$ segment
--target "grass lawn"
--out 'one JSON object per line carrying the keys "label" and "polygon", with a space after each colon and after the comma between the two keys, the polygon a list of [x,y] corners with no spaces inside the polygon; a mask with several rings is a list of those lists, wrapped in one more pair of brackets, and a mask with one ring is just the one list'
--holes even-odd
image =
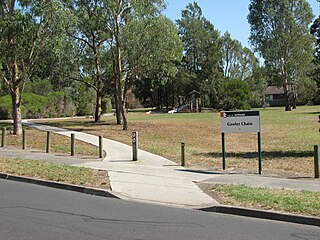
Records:
{"label": "grass lawn", "polygon": [[[26,128],[26,141],[27,149],[33,149],[42,150],[44,153],[46,149],[47,133],[42,131],[31,128]],[[69,137],[63,136],[56,134],[51,134],[51,152],[54,153],[66,154],[71,155],[71,141]],[[98,151],[98,147],[76,140],[75,145],[76,156],[94,158],[99,158]],[[0,137],[2,134],[2,128],[5,127],[7,128],[6,141],[6,145],[22,149],[22,136],[16,136],[9,133],[12,131],[12,124],[8,124],[0,123]]]}
{"label": "grass lawn", "polygon": [[260,209],[284,212],[307,215],[311,215],[320,217],[320,192],[301,191],[279,190],[264,188],[253,188],[242,185],[237,186],[233,185],[211,185],[209,190],[213,192],[219,196],[220,203],[227,205],[239,206],[243,207]]}
{"label": "grass lawn", "polygon": [[24,176],[53,181],[58,182],[63,182],[73,184],[100,188],[109,189],[110,185],[109,184],[108,177],[106,171],[101,171],[80,167],[68,166],[60,164],[56,164],[39,161],[28,160],[20,159],[6,158],[0,157],[0,172],[21,176]]}
{"label": "grass lawn", "polygon": [[[154,114],[148,115],[143,112],[129,112],[129,131],[123,131],[121,126],[117,126],[113,116],[103,117],[101,123],[95,123],[90,119],[79,119],[46,121],[46,124],[67,128],[99,135],[131,145],[131,131],[139,131],[139,148],[161,155],[177,162],[180,162],[180,142],[186,142],[186,160],[190,168],[198,168],[221,169],[221,134],[219,113],[190,113],[168,114]],[[278,175],[284,174],[313,177],[313,146],[320,143],[318,116],[320,112],[320,106],[309,106],[307,107],[300,107],[290,112],[285,112],[283,108],[268,108],[260,110],[261,119],[263,158],[263,170],[265,174]],[[227,165],[229,170],[238,170],[252,172],[258,172],[257,133],[226,133]]]}

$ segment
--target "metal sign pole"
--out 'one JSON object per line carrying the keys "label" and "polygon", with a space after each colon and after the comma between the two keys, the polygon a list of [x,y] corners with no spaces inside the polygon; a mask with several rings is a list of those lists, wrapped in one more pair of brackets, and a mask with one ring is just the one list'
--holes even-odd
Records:
{"label": "metal sign pole", "polygon": [[258,146],[259,162],[259,173],[261,176],[262,172],[262,149],[261,136],[261,132],[258,132]]}
{"label": "metal sign pole", "polygon": [[225,133],[223,132],[221,133],[222,139],[222,157],[223,163],[222,161],[223,169],[224,170],[226,170],[226,154],[225,139]]}

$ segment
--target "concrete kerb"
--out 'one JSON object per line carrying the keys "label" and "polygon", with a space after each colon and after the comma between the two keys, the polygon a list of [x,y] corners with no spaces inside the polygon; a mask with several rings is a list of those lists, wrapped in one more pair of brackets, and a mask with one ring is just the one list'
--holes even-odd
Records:
{"label": "concrete kerb", "polygon": [[[219,205],[219,206],[196,208],[194,210],[207,212],[211,212],[249,217],[280,221],[306,225],[320,226],[320,218],[310,216],[306,216],[289,214],[275,212],[269,211],[264,211],[252,209],[243,208],[232,206]],[[102,197],[127,200],[131,200],[133,199],[125,198],[123,199],[123,196],[117,195],[116,193],[106,190],[95,188],[86,187],[75,185],[55,182],[47,180],[43,180],[26,177],[16,176],[9,174],[4,173],[0,173],[0,179],[1,179],[39,185],[48,187],[77,192]],[[168,205],[172,207],[177,207],[174,205]],[[138,202],[145,202],[143,201],[139,201],[135,200]],[[154,202],[146,202],[149,204]]]}
{"label": "concrete kerb", "polygon": [[213,212],[225,214],[235,215],[247,217],[257,218],[271,220],[301,224],[305,225],[320,226],[320,218],[316,217],[300,215],[289,214],[270,211],[266,211],[253,209],[244,208],[232,206],[220,205],[221,206],[216,206],[204,208],[196,209],[198,210],[206,212]]}
{"label": "concrete kerb", "polygon": [[27,177],[17,176],[9,174],[4,173],[0,173],[0,179],[2,179],[14,181],[39,185],[48,187],[77,192],[92,195],[109,198],[119,199],[121,198],[115,195],[117,194],[112,193],[108,190],[106,190],[95,188],[81,186],[64,183],[56,182],[47,180],[43,180]]}

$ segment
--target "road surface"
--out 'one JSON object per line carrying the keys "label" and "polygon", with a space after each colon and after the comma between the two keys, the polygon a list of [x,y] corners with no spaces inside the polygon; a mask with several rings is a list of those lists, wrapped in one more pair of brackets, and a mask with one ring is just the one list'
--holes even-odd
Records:
{"label": "road surface", "polygon": [[277,240],[285,239],[304,240],[320,240],[320,228],[316,227],[280,222],[213,213],[209,213],[193,210],[174,208],[99,197],[45,187],[36,185],[0,180],[0,239],[11,240],[55,240],[59,239],[78,240],[100,240],[104,239],[125,240],[181,240],[200,240],[210,239],[239,240],[243,239],[264,240],[272,239]]}

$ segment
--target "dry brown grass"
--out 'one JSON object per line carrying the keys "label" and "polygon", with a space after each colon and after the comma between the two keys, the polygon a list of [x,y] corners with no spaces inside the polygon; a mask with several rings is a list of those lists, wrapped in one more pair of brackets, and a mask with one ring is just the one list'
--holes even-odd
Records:
{"label": "dry brown grass", "polygon": [[[40,150],[44,152],[46,151],[46,145],[47,133],[42,131],[37,130],[32,128],[26,128],[26,143],[27,149],[35,149]],[[63,136],[56,134],[51,134],[51,152],[54,153],[66,154],[71,155],[71,142],[69,137]],[[76,150],[76,155],[84,158],[88,157],[93,158],[99,158],[98,151],[98,147],[76,140],[75,146]],[[17,136],[10,133],[11,125],[5,124],[0,124],[0,130],[4,127],[8,128],[7,129],[6,141],[6,145],[16,148],[22,148],[22,136]],[[0,131],[0,137],[2,135],[2,131]]]}
{"label": "dry brown grass", "polygon": [[[131,145],[131,131],[139,131],[139,144],[140,148],[163,156],[178,162],[180,158],[180,141],[186,142],[186,159],[189,167],[198,168],[221,169],[221,144],[220,121],[218,113],[161,114],[129,113],[130,131],[123,131],[121,126],[116,126],[114,117],[105,117],[100,124],[93,123],[91,119],[76,119],[65,121],[46,122],[57,126],[87,132],[96,135],[102,135],[107,138],[119,141]],[[313,176],[313,146],[319,143],[319,126],[317,122],[320,107],[301,107],[291,112],[286,112],[281,108],[261,109],[261,120],[263,151],[263,172],[273,175],[294,175],[309,177]],[[226,134],[227,158],[227,166],[229,170],[238,170],[257,173],[258,169],[257,134],[253,133],[239,133],[235,134]]]}

